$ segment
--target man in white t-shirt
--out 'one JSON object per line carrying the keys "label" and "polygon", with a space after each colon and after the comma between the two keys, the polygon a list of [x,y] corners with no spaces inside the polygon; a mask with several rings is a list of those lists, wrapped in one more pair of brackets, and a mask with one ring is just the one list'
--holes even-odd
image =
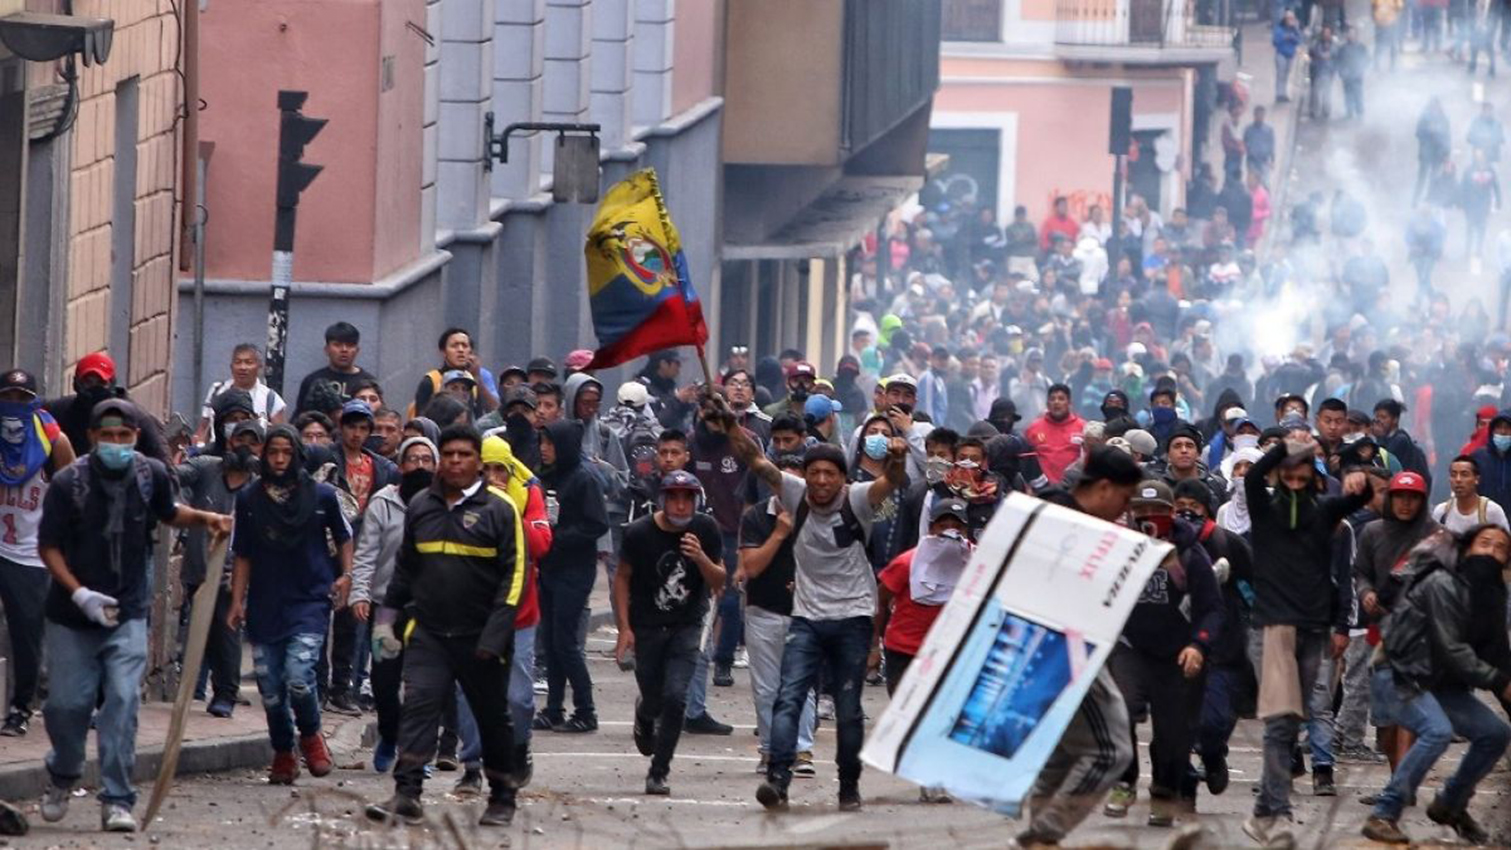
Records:
{"label": "man in white t-shirt", "polygon": [[195,442],[201,444],[211,441],[213,436],[209,433],[214,417],[213,403],[217,395],[234,387],[246,391],[252,398],[255,415],[265,428],[284,421],[286,404],[282,397],[260,380],[262,363],[259,349],[252,343],[241,343],[234,348],[230,367],[231,379],[212,384],[203,402],[200,422],[195,434]]}
{"label": "man in white t-shirt", "polygon": [[1450,462],[1449,481],[1452,498],[1434,507],[1431,513],[1432,519],[1456,534],[1461,534],[1472,527],[1489,523],[1511,531],[1505,511],[1494,500],[1479,495],[1480,473],[1478,464],[1471,456],[1461,455]]}
{"label": "man in white t-shirt", "polygon": [[768,809],[785,809],[795,759],[799,722],[809,691],[816,685],[820,668],[828,668],[835,695],[840,810],[858,811],[862,803],[858,788],[864,720],[860,702],[868,655],[874,641],[872,617],[877,601],[877,586],[865,545],[872,529],[876,508],[905,482],[908,442],[899,437],[890,438],[884,476],[871,482],[846,485],[846,456],[840,447],[822,442],[806,449],[802,477],[782,472],[772,463],[719,397],[705,400],[704,420],[713,428],[728,434],[735,457],[778,494],[783,509],[793,517],[794,597],[792,616],[784,644],[781,680],[772,713],[767,777],[757,789],[757,799]]}

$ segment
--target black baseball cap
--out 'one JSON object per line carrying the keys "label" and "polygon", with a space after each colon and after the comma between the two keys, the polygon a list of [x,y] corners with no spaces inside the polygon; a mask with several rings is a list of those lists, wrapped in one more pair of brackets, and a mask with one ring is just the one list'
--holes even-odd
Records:
{"label": "black baseball cap", "polygon": [[529,361],[526,367],[527,373],[546,373],[551,375],[553,379],[559,374],[555,362],[547,357],[538,357]]}
{"label": "black baseball cap", "polygon": [[702,484],[696,476],[684,470],[676,470],[666,474],[661,481],[660,488],[662,492],[673,490],[703,491]]}
{"label": "black baseball cap", "polygon": [[26,392],[35,397],[38,393],[38,386],[35,377],[22,369],[12,369],[0,376],[0,392],[11,390],[18,390]]}
{"label": "black baseball cap", "polygon": [[136,406],[127,400],[118,398],[102,400],[92,408],[89,427],[93,429],[98,429],[106,418],[118,418],[125,427],[135,429],[139,427],[140,415]]}
{"label": "black baseball cap", "polygon": [[505,411],[513,404],[524,404],[533,410],[537,408],[537,399],[536,394],[528,385],[517,385],[504,394],[502,406]]}
{"label": "black baseball cap", "polygon": [[956,498],[947,498],[935,501],[930,510],[929,519],[930,524],[946,517],[954,517],[964,524],[968,524],[967,507],[963,500]]}

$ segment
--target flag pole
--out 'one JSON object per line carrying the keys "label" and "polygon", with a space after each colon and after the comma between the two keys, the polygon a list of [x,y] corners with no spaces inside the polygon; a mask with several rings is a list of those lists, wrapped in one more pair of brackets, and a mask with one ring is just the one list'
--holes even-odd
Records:
{"label": "flag pole", "polygon": [[715,383],[706,355],[703,344],[696,344],[695,348],[705,379],[705,386],[711,390]]}

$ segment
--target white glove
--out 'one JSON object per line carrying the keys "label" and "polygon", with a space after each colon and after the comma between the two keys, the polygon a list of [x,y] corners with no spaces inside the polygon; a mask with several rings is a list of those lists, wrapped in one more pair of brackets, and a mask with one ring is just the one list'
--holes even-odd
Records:
{"label": "white glove", "polygon": [[391,660],[398,657],[403,648],[403,644],[395,634],[392,623],[378,623],[373,626],[372,633],[372,648],[373,656],[381,661]]}
{"label": "white glove", "polygon": [[1213,572],[1217,582],[1221,586],[1227,584],[1230,576],[1231,569],[1229,561],[1226,557],[1220,557],[1212,566]]}
{"label": "white glove", "polygon": [[115,627],[119,622],[119,604],[117,598],[80,586],[71,596],[72,600],[89,619],[102,626]]}

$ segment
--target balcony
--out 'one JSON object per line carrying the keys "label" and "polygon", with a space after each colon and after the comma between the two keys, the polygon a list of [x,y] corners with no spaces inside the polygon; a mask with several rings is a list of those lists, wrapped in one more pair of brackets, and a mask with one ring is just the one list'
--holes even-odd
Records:
{"label": "balcony", "polygon": [[1057,55],[1064,59],[1072,60],[1152,65],[1179,65],[1218,62],[1233,56],[1235,34],[1233,0],[1056,0],[1055,38]]}

